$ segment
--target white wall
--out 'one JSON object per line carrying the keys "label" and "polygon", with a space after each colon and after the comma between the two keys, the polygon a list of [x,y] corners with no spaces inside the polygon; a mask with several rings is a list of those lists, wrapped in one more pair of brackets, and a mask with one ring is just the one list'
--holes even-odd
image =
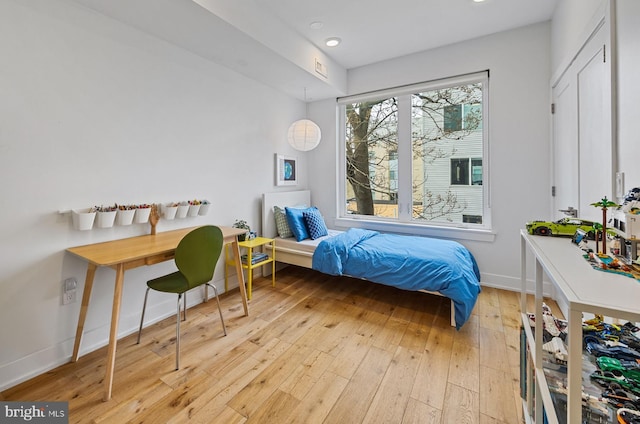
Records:
{"label": "white wall", "polygon": [[[239,217],[256,227],[260,224],[260,193],[274,190],[274,153],[295,155],[284,139],[289,123],[304,116],[305,105],[267,87],[167,43],[64,0],[7,0],[0,2],[0,164],[2,191],[0,198],[0,323],[0,390],[70,359],[87,264],[63,252],[67,247],[147,233],[148,225],[79,231],[72,230],[70,216],[58,214],[58,210],[116,203],[165,202],[198,198],[214,202],[210,215],[173,222],[161,220],[157,231],[202,224],[230,225]],[[115,274],[111,269],[98,269],[86,324],[83,353],[107,343]],[[120,327],[121,336],[137,330],[146,280],[175,269],[171,262],[126,272]],[[175,298],[159,295],[150,297],[149,321],[174,313]],[[77,303],[61,306],[61,283],[67,277],[75,277],[80,283]],[[306,187],[305,156],[300,158],[300,187]],[[216,271],[216,284],[223,289],[221,265]]]}
{"label": "white wall", "polygon": [[[550,70],[550,23],[542,23],[388,61],[350,70],[348,77],[349,94],[353,94],[490,69],[489,114],[490,172],[493,231],[497,234],[494,242],[462,241],[477,258],[482,275],[483,284],[514,289],[518,289],[520,274],[519,232],[527,220],[546,216],[549,199]],[[335,194],[337,144],[335,133],[324,132],[320,147],[309,153],[309,181],[314,204],[318,205],[331,223],[336,218],[337,202]],[[335,102],[324,101],[311,106],[310,115],[323,128],[335,128],[336,116]]]}
{"label": "white wall", "polygon": [[618,116],[618,160],[619,170],[625,173],[625,190],[635,187],[640,187],[640,168],[637,163],[640,156],[640,140],[637,124],[640,113],[640,104],[638,100],[640,96],[640,40],[640,3],[636,0],[617,0],[617,30],[616,34],[618,46],[617,64],[618,68],[617,76]]}

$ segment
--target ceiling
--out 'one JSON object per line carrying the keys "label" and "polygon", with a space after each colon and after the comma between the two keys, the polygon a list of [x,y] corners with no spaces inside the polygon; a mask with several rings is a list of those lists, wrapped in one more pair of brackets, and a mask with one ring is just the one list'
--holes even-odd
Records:
{"label": "ceiling", "polygon": [[[347,69],[361,66],[470,39],[551,19],[558,0],[487,0],[481,3],[470,0],[324,0],[317,1],[303,0],[249,0],[264,10],[266,16],[275,17],[315,45]],[[328,48],[324,43],[327,38],[336,36],[343,40],[338,47]],[[322,29],[314,29],[309,26],[314,22],[322,22]]]}
{"label": "ceiling", "polygon": [[[79,4],[118,20],[273,87],[294,97],[308,101],[347,94],[347,73],[349,69],[551,19],[558,0],[486,0],[480,3],[467,0],[173,0],[72,0]],[[325,39],[338,36],[342,41],[337,47],[326,47]],[[322,28],[315,28],[310,24],[320,22]]]}

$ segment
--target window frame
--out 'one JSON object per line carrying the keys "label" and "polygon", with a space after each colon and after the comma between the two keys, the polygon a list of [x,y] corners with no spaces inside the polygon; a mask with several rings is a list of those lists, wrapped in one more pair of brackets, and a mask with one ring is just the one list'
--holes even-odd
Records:
{"label": "window frame", "polygon": [[[490,166],[489,147],[489,71],[481,71],[476,73],[421,83],[408,85],[339,98],[337,100],[338,127],[337,154],[338,165],[337,170],[337,209],[336,227],[364,227],[378,230],[486,241],[492,241],[495,237],[491,225],[491,203],[489,177]],[[483,207],[482,224],[450,223],[431,221],[420,222],[412,219],[412,197],[411,188],[412,173],[411,154],[402,154],[403,151],[411,152],[411,94],[479,82],[483,85],[482,113],[483,118],[481,130],[483,138],[482,155],[482,175]],[[348,214],[346,204],[346,141],[344,136],[346,127],[345,116],[346,105],[384,97],[397,97],[399,112],[398,121],[398,218],[387,218],[368,215]],[[471,160],[479,158],[469,158],[469,179],[471,179]],[[478,187],[469,183],[469,186]]]}

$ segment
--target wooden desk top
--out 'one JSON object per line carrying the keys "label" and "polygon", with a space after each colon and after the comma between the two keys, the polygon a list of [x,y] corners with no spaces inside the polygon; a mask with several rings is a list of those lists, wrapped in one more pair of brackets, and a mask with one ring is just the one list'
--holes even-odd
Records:
{"label": "wooden desk top", "polygon": [[[110,266],[145,259],[151,257],[165,254],[172,255],[180,240],[189,232],[198,227],[190,227],[164,232],[160,232],[154,235],[145,235],[68,248],[67,251],[97,266]],[[225,241],[229,242],[239,234],[244,234],[246,230],[229,227],[219,226],[222,231]]]}

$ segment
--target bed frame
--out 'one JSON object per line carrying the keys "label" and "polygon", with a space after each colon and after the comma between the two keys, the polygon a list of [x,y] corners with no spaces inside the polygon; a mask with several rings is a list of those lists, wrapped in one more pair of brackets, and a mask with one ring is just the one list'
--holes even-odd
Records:
{"label": "bed frame", "polygon": [[[272,238],[278,237],[273,208],[275,206],[283,207],[288,206],[298,206],[302,205],[311,206],[311,196],[309,190],[296,191],[264,193],[262,201],[262,229],[263,237]],[[299,266],[311,269],[313,253],[304,252],[280,247],[276,245],[276,250],[275,257],[277,262]],[[451,325],[455,328],[455,313],[453,301],[451,299]],[[423,290],[419,290],[422,292],[442,296],[441,293]],[[269,245],[264,247],[271,254],[271,246]]]}
{"label": "bed frame", "polygon": [[[295,206],[302,205],[311,206],[310,194],[310,190],[299,191],[263,193],[262,212],[262,227],[263,237],[274,238],[278,236],[273,209],[274,206],[284,207],[287,206]],[[276,261],[303,267],[308,268],[312,268],[312,253],[304,252],[278,247],[276,247]],[[268,251],[272,248],[268,245],[267,249]]]}

